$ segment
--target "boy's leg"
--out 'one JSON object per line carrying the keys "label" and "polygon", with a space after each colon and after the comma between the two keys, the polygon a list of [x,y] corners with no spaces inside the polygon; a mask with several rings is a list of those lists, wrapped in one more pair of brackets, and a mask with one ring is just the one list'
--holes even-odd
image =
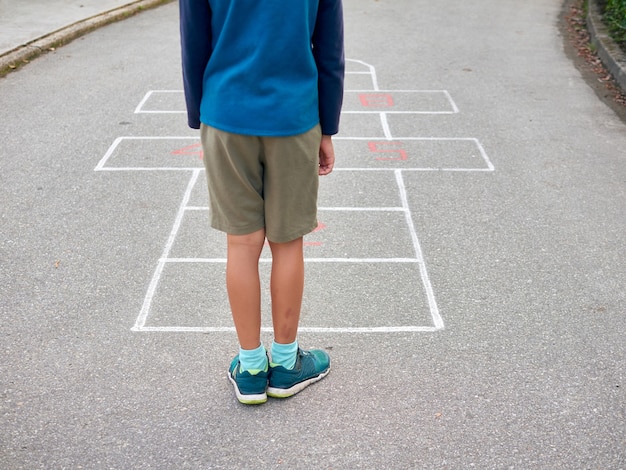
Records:
{"label": "boy's leg", "polygon": [[317,197],[319,180],[321,129],[317,126],[304,134],[283,138],[263,138],[265,171],[264,179],[265,227],[273,258],[271,281],[272,315],[275,337],[271,349],[271,362],[267,395],[279,398],[289,397],[326,376],[330,369],[330,359],[324,351],[318,350],[304,351],[299,348],[297,338],[304,286],[304,260],[302,236],[314,230],[317,225]]}
{"label": "boy's leg", "polygon": [[304,280],[303,238],[301,237],[295,240],[284,243],[269,242],[272,253],[272,266],[270,286],[272,305],[272,313],[275,341],[282,344],[292,343],[296,340],[303,294]]}
{"label": "boy's leg", "polygon": [[227,290],[234,323],[241,348],[249,350],[255,349],[260,346],[261,310],[261,294],[258,264],[265,238],[265,230],[261,230],[245,235],[227,235],[227,244],[228,252],[227,257],[226,276]]}
{"label": "boy's leg", "polygon": [[261,295],[258,264],[265,237],[263,186],[263,165],[260,161],[262,151],[259,138],[228,133],[202,124],[201,134],[208,187],[212,227],[227,233],[227,248],[226,285],[233,318],[240,345],[239,353],[230,364],[228,376],[234,387],[237,398],[243,403],[252,404],[262,403],[267,400],[266,390],[269,373],[268,356],[260,340],[261,314]]}
{"label": "boy's leg", "polygon": [[263,404],[267,399],[266,389],[268,384],[269,366],[266,351],[260,341],[261,313],[260,300],[260,282],[258,268],[259,257],[263,247],[265,236],[264,229],[247,235],[227,235],[227,246],[228,250],[226,275],[227,289],[233,318],[240,344],[240,352],[230,364],[228,377],[234,387],[237,398],[243,404]]}
{"label": "boy's leg", "polygon": [[[272,311],[275,338],[272,347],[272,360],[267,395],[277,398],[286,398],[294,395],[311,384],[325,377],[330,370],[330,358],[325,351],[319,350],[303,351],[298,347],[297,338],[304,284],[304,270],[303,239],[302,237],[287,243],[270,243],[273,259],[271,279]],[[279,355],[284,361],[278,360]]]}

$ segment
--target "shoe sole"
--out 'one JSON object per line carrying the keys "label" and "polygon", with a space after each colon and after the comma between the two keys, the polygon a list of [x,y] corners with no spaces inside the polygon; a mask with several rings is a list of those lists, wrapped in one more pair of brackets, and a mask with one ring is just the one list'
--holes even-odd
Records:
{"label": "shoe sole", "polygon": [[293,396],[301,391],[305,388],[314,383],[324,378],[330,371],[330,366],[327,370],[317,376],[308,379],[298,383],[287,389],[278,388],[272,387],[268,387],[266,392],[267,396],[274,398],[287,398]]}
{"label": "shoe sole", "polygon": [[248,405],[253,405],[262,404],[267,401],[267,393],[257,394],[242,394],[239,389],[235,381],[229,372],[228,378],[233,385],[235,392],[237,398],[240,403]]}

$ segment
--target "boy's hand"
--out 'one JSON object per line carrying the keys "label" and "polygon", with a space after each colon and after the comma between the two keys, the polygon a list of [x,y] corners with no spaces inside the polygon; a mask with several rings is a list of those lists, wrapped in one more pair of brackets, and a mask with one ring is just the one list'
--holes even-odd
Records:
{"label": "boy's hand", "polygon": [[334,149],[332,140],[332,136],[328,135],[323,135],[320,145],[319,154],[319,167],[318,174],[321,176],[330,174],[333,170],[335,159]]}

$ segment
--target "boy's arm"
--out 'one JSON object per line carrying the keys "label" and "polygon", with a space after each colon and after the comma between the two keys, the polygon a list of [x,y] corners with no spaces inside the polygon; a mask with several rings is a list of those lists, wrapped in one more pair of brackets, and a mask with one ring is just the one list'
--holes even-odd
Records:
{"label": "boy's arm", "polygon": [[202,97],[204,72],[211,54],[211,12],[208,1],[190,0],[179,0],[180,20],[181,50],[182,60],[183,80],[187,109],[188,123],[191,128],[198,129],[200,125],[200,105]]}
{"label": "boy's arm", "polygon": [[341,0],[320,0],[316,24],[312,39],[313,51],[318,70],[319,106],[320,122],[323,135],[333,135],[338,132],[339,120],[343,98],[344,71],[345,69],[343,12]]}
{"label": "boy's arm", "polygon": [[334,148],[331,135],[323,135],[320,143],[319,156],[319,161],[318,176],[324,176],[330,174],[334,168],[335,158]]}

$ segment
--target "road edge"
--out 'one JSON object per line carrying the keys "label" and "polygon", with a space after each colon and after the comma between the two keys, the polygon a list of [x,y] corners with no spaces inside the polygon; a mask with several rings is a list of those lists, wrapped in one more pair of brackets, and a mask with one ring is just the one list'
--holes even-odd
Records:
{"label": "road edge", "polygon": [[139,0],[128,4],[79,21],[17,47],[0,56],[0,79],[8,74],[19,69],[33,60],[84,35],[101,27],[128,18],[146,10],[170,3],[175,0]]}
{"label": "road edge", "polygon": [[623,91],[626,92],[626,55],[616,43],[611,38],[606,27],[602,21],[602,16],[596,0],[588,0],[588,11],[586,21],[590,35],[591,43],[597,50],[598,55],[615,80]]}

